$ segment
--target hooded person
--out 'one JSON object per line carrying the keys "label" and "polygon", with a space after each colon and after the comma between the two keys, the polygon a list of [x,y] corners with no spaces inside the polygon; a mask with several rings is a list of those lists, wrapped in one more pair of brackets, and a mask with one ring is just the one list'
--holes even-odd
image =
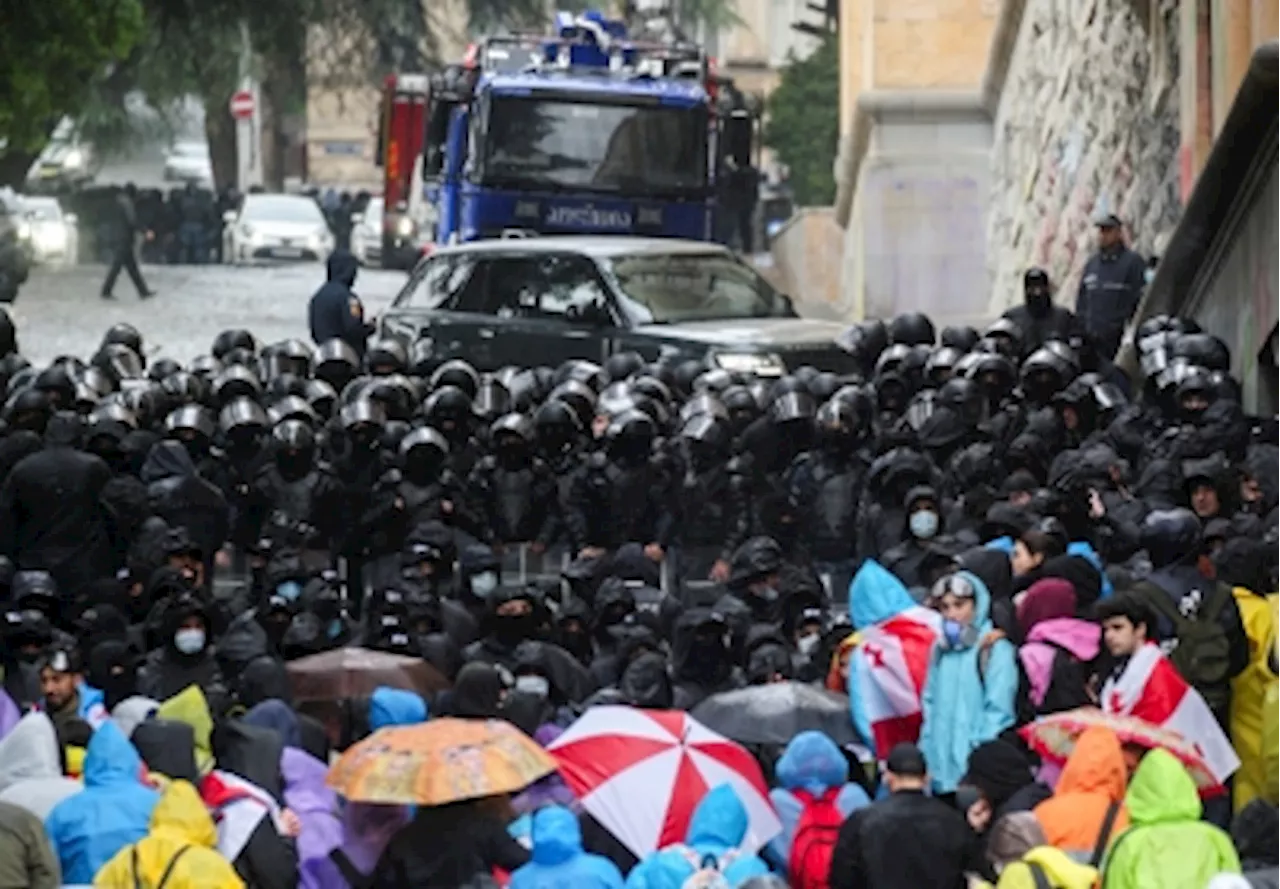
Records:
{"label": "hooded person", "polygon": [[107,518],[101,503],[102,491],[112,476],[111,469],[99,458],[76,449],[84,427],[80,416],[63,411],[50,418],[43,449],[22,459],[8,472],[0,491],[0,550],[12,559],[18,570],[46,569],[56,581],[58,592],[70,602],[87,586],[114,573],[118,563],[111,550]]}
{"label": "hooded person", "polygon": [[103,695],[103,705],[109,713],[121,702],[135,694],[137,683],[137,654],[126,641],[110,639],[98,643],[90,649],[88,668],[85,679],[88,685],[101,691]]}
{"label": "hooded person", "polygon": [[944,514],[941,499],[935,489],[925,484],[912,488],[904,499],[903,508],[907,519],[904,540],[883,554],[882,565],[899,577],[907,587],[917,587],[925,584],[922,565],[931,552],[929,544],[942,532]]}
{"label": "hooded person", "polygon": [[1248,803],[1233,819],[1230,831],[1232,840],[1239,855],[1245,876],[1261,878],[1265,874],[1269,874],[1273,885],[1277,877],[1277,866],[1280,862],[1280,842],[1277,838],[1280,833],[1280,814],[1275,805],[1260,799]]}
{"label": "hooded person", "polygon": [[1027,693],[1037,716],[1074,709],[1093,703],[1087,688],[1092,666],[1100,651],[1101,631],[1097,623],[1076,618],[1076,592],[1069,582],[1058,578],[1046,578],[1033,583],[1015,607],[1024,642],[1018,650],[1018,658],[1028,683]]}
{"label": "hooded person", "polygon": [[94,877],[93,885],[102,889],[129,889],[140,886],[165,887],[169,889],[242,889],[245,885],[229,862],[216,851],[217,835],[214,823],[194,787],[186,781],[178,780],[169,784],[153,810],[148,831],[144,837],[120,850]]}
{"label": "hooded person", "polygon": [[114,724],[108,721],[95,731],[87,747],[84,765],[84,789],[54,805],[45,822],[46,830],[60,862],[64,881],[70,885],[91,883],[95,875],[120,849],[146,836],[159,794],[141,782],[143,763],[137,751]]}
{"label": "hooded person", "polygon": [[1035,780],[1028,759],[1021,749],[1001,738],[983,743],[974,749],[969,757],[968,766],[957,789],[956,798],[957,807],[966,814],[971,827],[980,834],[988,834],[992,825],[1008,814],[1029,811],[1052,794],[1049,788]]}
{"label": "hooded person", "polygon": [[991,596],[985,583],[972,571],[959,571],[936,583],[933,592],[943,619],[943,633],[935,643],[923,692],[920,747],[928,764],[933,788],[936,793],[953,793],[966,769],[972,750],[1012,728],[1016,722],[1015,699],[1019,684],[1015,647],[1004,638],[985,643],[984,637],[993,627],[989,616]]}
{"label": "hooded person", "polygon": [[26,714],[0,742],[0,802],[18,805],[27,809],[43,821],[57,804],[80,791],[82,787],[81,783],[63,775],[57,731],[47,715],[39,711]]}
{"label": "hooded person", "polygon": [[342,834],[341,843],[324,858],[310,858],[303,861],[299,869],[299,886],[308,889],[356,889],[365,885],[388,843],[409,821],[410,807],[392,805],[349,802],[341,807]]}
{"label": "hooded person", "polygon": [[281,756],[281,771],[284,782],[283,800],[287,809],[297,817],[300,827],[296,840],[299,869],[299,886],[305,889],[313,889],[307,880],[307,861],[326,859],[332,851],[341,846],[343,839],[341,807],[337,796],[325,783],[329,765],[296,747],[286,746]]}
{"label": "hooded person", "polygon": [[463,718],[490,719],[497,718],[502,701],[510,686],[510,680],[499,667],[488,663],[476,662],[465,665],[459,673],[452,689],[441,695],[439,708],[441,715]]}
{"label": "hooded person", "polygon": [[690,608],[677,619],[673,633],[673,645],[672,672],[674,684],[674,704],[677,709],[689,711],[706,698],[716,693],[740,687],[743,681],[735,668],[731,649],[729,627],[721,615],[706,608]]}
{"label": "hooded person", "polygon": [[1130,783],[1125,800],[1130,819],[1130,827],[1114,840],[1104,868],[1106,889],[1135,889],[1156,885],[1163,889],[1202,889],[1216,874],[1241,872],[1239,857],[1229,836],[1220,828],[1201,820],[1202,806],[1194,780],[1173,755],[1162,749],[1154,749],[1144,756]]}
{"label": "hooded person", "polygon": [[674,704],[674,695],[668,663],[665,655],[652,651],[645,651],[630,660],[616,686],[626,704],[643,709],[671,709]]}
{"label": "hooded person", "polygon": [[426,703],[421,696],[414,692],[380,685],[370,696],[368,721],[370,732],[391,726],[408,726],[426,722],[430,713]]}
{"label": "hooded person", "polygon": [[641,861],[629,874],[625,886],[629,889],[661,889],[684,886],[686,880],[697,872],[708,858],[716,861],[725,881],[731,886],[737,886],[751,878],[769,873],[767,865],[756,855],[745,853],[740,848],[747,834],[748,814],[731,785],[723,784],[709,790],[695,808],[683,843],[661,849]]}
{"label": "hooded person", "polygon": [[495,867],[511,873],[529,861],[529,853],[506,830],[511,812],[505,797],[484,797],[433,807],[420,807],[410,822],[392,839],[379,859],[371,880],[373,887],[437,887],[441,889],[467,889],[491,879]]}
{"label": "hooded person", "polygon": [[138,695],[133,695],[123,700],[112,709],[111,719],[126,736],[130,738],[137,726],[154,715],[160,704],[155,700]]}
{"label": "hooded person", "polygon": [[183,780],[198,784],[201,774],[196,762],[195,731],[189,724],[175,720],[151,718],[145,721],[136,728],[131,737],[131,742],[138,751],[150,774],[161,775],[170,780]]}
{"label": "hooded person", "polygon": [[859,785],[849,782],[849,763],[840,748],[824,733],[812,730],[799,733],[788,743],[774,769],[778,786],[770,791],[770,799],[782,823],[782,833],[771,840],[767,847],[769,859],[787,868],[797,832],[806,810],[818,803],[834,805],[841,821],[870,802],[867,794]]}
{"label": "hooded person", "polygon": [[1027,812],[1016,812],[1001,818],[991,828],[987,850],[987,858],[999,876],[995,889],[1039,889],[1044,883],[1057,889],[1094,889],[1099,871],[1094,867],[1078,864],[1063,852],[1047,842],[1035,817]]}
{"label": "hooded person", "polygon": [[1052,797],[1037,804],[1034,811],[1049,844],[1065,851],[1077,861],[1098,867],[1111,843],[1128,827],[1129,819],[1124,803],[1128,774],[1120,741],[1113,731],[1103,726],[1093,726],[1081,734],[1062,771]]}
{"label": "hooded person", "polygon": [[13,804],[0,802],[0,886],[27,889],[59,889],[62,885],[58,861],[54,856],[41,821],[29,810]]}
{"label": "hooded person", "polygon": [[609,858],[584,852],[578,817],[568,809],[557,805],[541,807],[532,817],[531,834],[532,843],[531,860],[513,873],[509,883],[510,889],[556,889],[563,886],[572,886],[578,889],[623,889],[623,876]]}
{"label": "hooded person", "polygon": [[368,338],[374,331],[374,326],[365,320],[363,303],[352,289],[359,269],[359,261],[345,250],[335,250],[327,259],[327,280],[312,297],[309,306],[309,326],[312,339],[319,346],[336,339],[346,343],[360,359],[365,353]]}
{"label": "hooded person", "polygon": [[211,642],[213,631],[206,606],[195,595],[185,595],[171,602],[165,610],[161,622],[161,645],[148,654],[139,672],[138,689],[141,694],[159,700],[169,699],[191,685],[199,686],[213,714],[223,714],[229,704],[229,692]]}
{"label": "hooded person", "polygon": [[146,485],[151,511],[175,528],[185,528],[202,555],[205,578],[211,582],[214,556],[227,541],[230,529],[230,508],[220,489],[199,476],[189,453],[178,441],[162,440],[152,447],[142,468],[141,479]]}

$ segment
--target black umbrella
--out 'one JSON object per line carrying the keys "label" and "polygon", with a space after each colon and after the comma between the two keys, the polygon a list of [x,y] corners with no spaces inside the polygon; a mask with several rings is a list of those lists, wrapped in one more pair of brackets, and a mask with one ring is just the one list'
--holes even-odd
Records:
{"label": "black umbrella", "polygon": [[816,730],[825,733],[838,745],[861,742],[852,724],[849,700],[846,696],[812,685],[795,682],[781,682],[760,685],[713,695],[697,706],[692,713],[694,718],[712,730],[740,743],[753,744],[786,744],[798,733],[808,730]]}

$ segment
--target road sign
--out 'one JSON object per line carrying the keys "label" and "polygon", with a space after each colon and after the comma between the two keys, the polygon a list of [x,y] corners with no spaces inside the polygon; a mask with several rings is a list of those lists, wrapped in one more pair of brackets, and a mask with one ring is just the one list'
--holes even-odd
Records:
{"label": "road sign", "polygon": [[230,112],[235,119],[245,120],[253,117],[255,110],[255,100],[253,94],[247,90],[239,90],[231,98],[229,104]]}

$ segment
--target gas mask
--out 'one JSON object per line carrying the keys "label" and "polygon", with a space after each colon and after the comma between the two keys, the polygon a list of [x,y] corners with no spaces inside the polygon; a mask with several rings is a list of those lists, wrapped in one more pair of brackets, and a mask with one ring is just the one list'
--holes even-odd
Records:
{"label": "gas mask", "polygon": [[943,621],[943,634],[946,646],[952,649],[962,649],[972,647],[978,640],[978,634],[976,628],[971,625],[966,625],[956,621],[948,619]]}

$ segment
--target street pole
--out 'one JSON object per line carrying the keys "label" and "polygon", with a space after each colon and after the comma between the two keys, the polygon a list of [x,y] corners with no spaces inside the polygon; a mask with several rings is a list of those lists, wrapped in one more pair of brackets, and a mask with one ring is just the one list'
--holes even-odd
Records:
{"label": "street pole", "polygon": [[253,76],[252,65],[253,57],[250,31],[246,21],[241,21],[240,25],[239,88],[251,94],[255,100],[252,116],[236,119],[237,189],[242,195],[252,187],[262,183],[261,165],[261,105],[258,84]]}

